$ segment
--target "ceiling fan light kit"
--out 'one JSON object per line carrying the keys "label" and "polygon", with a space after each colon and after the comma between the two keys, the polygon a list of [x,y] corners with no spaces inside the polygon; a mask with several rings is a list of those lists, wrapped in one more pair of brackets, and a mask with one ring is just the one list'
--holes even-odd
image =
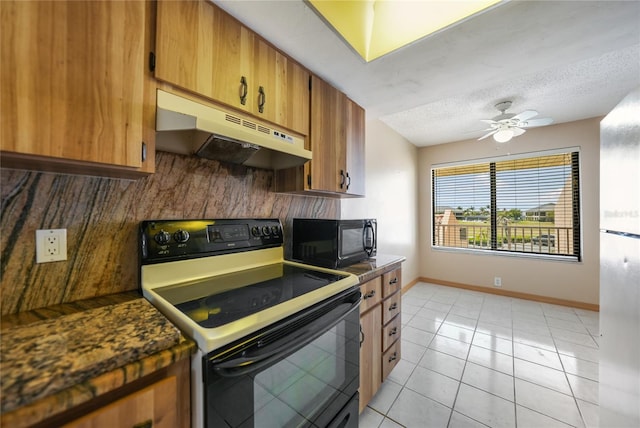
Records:
{"label": "ceiling fan light kit", "polygon": [[481,121],[490,125],[490,128],[484,130],[489,132],[478,139],[479,141],[493,135],[495,142],[504,143],[509,141],[515,136],[521,135],[525,132],[525,128],[535,127],[548,125],[554,121],[550,118],[531,119],[539,114],[533,110],[526,110],[518,114],[506,113],[506,110],[512,106],[512,101],[504,101],[494,105],[500,112],[501,114],[491,119],[482,119]]}
{"label": "ceiling fan light kit", "polygon": [[513,131],[509,129],[502,129],[498,131],[493,135],[494,140],[499,143],[504,143],[510,141],[514,135]]}

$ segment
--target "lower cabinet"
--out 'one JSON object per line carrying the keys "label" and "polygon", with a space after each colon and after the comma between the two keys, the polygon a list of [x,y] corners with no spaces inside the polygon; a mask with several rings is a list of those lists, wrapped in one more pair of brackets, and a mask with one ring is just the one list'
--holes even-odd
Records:
{"label": "lower cabinet", "polygon": [[376,306],[364,314],[360,316],[361,332],[360,365],[359,412],[363,410],[367,404],[381,385],[382,379],[381,375],[382,371],[380,351],[381,349],[381,309],[380,304]]}
{"label": "lower cabinet", "polygon": [[360,308],[360,324],[361,332],[359,409],[361,413],[368,403],[378,390],[385,379],[401,359],[401,319],[400,315],[401,307],[401,268],[397,268],[360,285],[362,300]]}
{"label": "lower cabinet", "polygon": [[98,396],[91,400],[38,423],[33,427],[97,428],[128,427],[143,428],[187,428],[191,426],[190,367],[190,358],[183,358],[168,366],[125,385],[117,389]]}
{"label": "lower cabinet", "polygon": [[97,410],[68,424],[64,425],[65,428],[94,428],[119,426],[120,427],[143,427],[172,428],[177,426],[177,410],[175,404],[177,397],[177,385],[176,376],[172,376],[155,383],[113,403]]}

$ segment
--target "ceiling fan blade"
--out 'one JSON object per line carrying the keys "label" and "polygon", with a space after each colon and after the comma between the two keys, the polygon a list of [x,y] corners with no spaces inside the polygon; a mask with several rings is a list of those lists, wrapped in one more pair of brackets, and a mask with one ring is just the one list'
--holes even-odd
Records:
{"label": "ceiling fan blade", "polygon": [[481,123],[482,122],[490,124],[497,124],[499,123],[491,119],[481,119]]}
{"label": "ceiling fan blade", "polygon": [[524,134],[526,132],[525,130],[518,127],[514,127],[510,129],[513,131],[513,136],[518,136]]}
{"label": "ceiling fan blade", "polygon": [[522,112],[511,118],[513,121],[517,122],[521,121],[525,121],[538,115],[538,112],[533,110],[527,110]]}
{"label": "ceiling fan blade", "polygon": [[478,137],[478,141],[482,140],[498,132],[498,129],[493,129],[495,130],[492,130],[486,134],[479,138]]}
{"label": "ceiling fan blade", "polygon": [[543,126],[551,124],[554,120],[550,118],[539,118],[541,119],[536,119],[524,121],[518,124],[518,126],[524,127],[528,128],[533,127]]}

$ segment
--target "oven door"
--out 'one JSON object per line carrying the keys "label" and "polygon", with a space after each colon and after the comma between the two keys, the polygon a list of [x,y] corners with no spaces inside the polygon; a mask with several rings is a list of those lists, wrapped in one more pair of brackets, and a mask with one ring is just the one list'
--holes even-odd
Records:
{"label": "oven door", "polygon": [[360,292],[356,287],[311,307],[306,310],[210,354],[204,360],[205,421],[207,427],[324,427],[329,426],[358,427],[359,347],[360,332],[359,315]]}

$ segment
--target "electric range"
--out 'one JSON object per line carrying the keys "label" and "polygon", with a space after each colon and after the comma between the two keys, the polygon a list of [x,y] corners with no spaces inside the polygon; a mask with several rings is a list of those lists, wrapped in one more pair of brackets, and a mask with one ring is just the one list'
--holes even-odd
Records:
{"label": "electric range", "polygon": [[[192,360],[192,392],[193,426],[261,426],[262,422],[281,423],[268,418],[290,414],[287,424],[303,426],[327,426],[347,408],[347,418],[353,419],[353,399],[357,405],[358,355],[360,335],[357,313],[360,297],[357,277],[351,274],[285,260],[283,252],[283,229],[279,219],[202,219],[198,220],[146,220],[140,224],[140,282],[143,295],[198,345],[198,351]],[[295,400],[286,398],[293,385],[280,392],[281,385],[271,385],[262,378],[292,359],[296,360],[297,376],[315,384],[327,395],[323,406],[302,406]],[[223,379],[238,377],[250,379],[246,385],[255,393],[250,401],[239,398],[228,404],[223,397],[233,396],[231,386],[211,388]],[[333,364],[332,379],[324,379],[296,354],[308,353],[317,348],[317,354],[326,356],[323,364]],[[230,361],[239,356],[242,362],[232,369]],[[248,376],[247,367],[253,364],[255,369]],[[333,349],[328,353],[323,347]]]}

